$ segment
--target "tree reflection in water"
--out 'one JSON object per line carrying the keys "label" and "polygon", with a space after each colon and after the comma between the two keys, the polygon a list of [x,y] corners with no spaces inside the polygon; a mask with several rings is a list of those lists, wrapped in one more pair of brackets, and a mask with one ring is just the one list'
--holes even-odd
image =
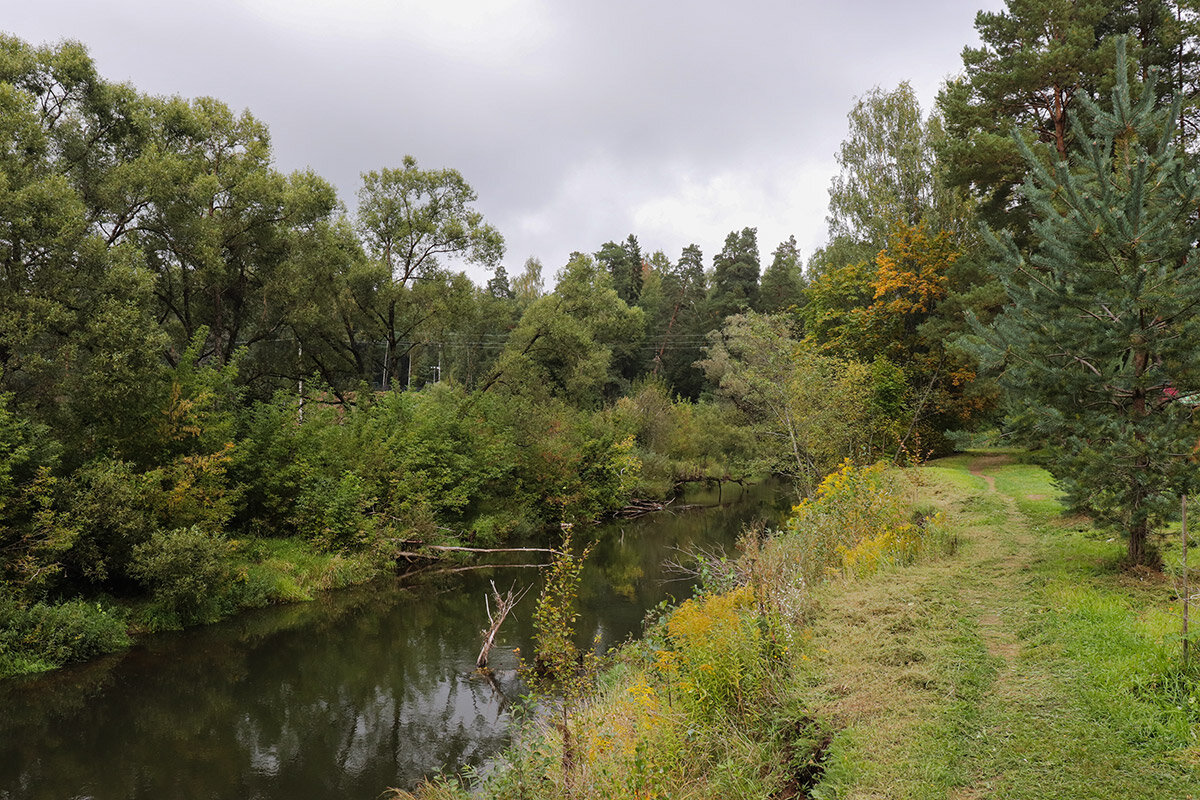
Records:
{"label": "tree reflection in water", "polygon": [[[482,765],[508,743],[508,698],[520,695],[513,647],[529,650],[531,602],[528,598],[505,623],[492,656],[497,686],[471,674],[486,616],[483,600],[490,577],[511,580],[513,570],[480,570],[427,579],[406,586],[399,579],[331,594],[315,602],[254,612],[217,626],[150,638],[129,652],[38,678],[0,684],[0,799],[95,797],[100,800],[127,798],[374,798],[387,786],[411,786],[430,772]],[[580,644],[599,638],[601,650],[639,631],[643,614],[670,593],[686,597],[691,587],[661,582],[661,564],[682,550],[732,544],[745,521],[777,517],[788,499],[776,490],[760,488],[742,495],[738,503],[701,512],[666,514],[602,526],[581,586]],[[533,570],[522,570],[520,580],[536,580]]]}

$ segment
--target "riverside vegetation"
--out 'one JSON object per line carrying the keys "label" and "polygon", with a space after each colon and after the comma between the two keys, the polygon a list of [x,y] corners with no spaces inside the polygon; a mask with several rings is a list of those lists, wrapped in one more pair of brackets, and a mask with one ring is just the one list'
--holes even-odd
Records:
{"label": "riverside vegetation", "polygon": [[[794,238],[779,245],[763,272],[754,228],[731,232],[707,273],[700,249],[689,244],[674,262],[660,251],[644,254],[636,236],[570,257],[548,291],[541,264],[531,258],[511,281],[502,263],[503,239],[474,208],[475,192],[454,169],[423,169],[409,156],[396,168],[365,173],[354,216],[318,175],[274,171],[266,127],[212,99],[154,98],[103,79],[78,43],[38,47],[0,36],[0,133],[9,143],[0,160],[0,676],[42,670],[126,645],[129,634],[205,623],[257,604],[298,601],[445,552],[428,546],[493,546],[598,517],[638,497],[666,498],[687,481],[754,480],[775,472],[810,486],[849,454],[864,464],[906,440],[944,449],[948,423],[970,427],[994,408],[994,391],[919,326],[945,322],[982,276],[974,267],[956,271],[952,242],[920,220],[895,220],[902,244],[862,271],[864,329],[842,292],[809,294]],[[480,288],[446,265],[453,257],[490,267],[494,278]],[[901,286],[906,269],[926,276],[919,302]],[[815,315],[829,335],[807,335],[801,309]],[[957,370],[929,391],[930,370]],[[894,355],[866,352],[882,343],[899,348]],[[845,346],[850,328],[872,337]]]}
{"label": "riverside vegetation", "polygon": [[[965,454],[908,470],[843,466],[771,536],[746,535],[738,560],[710,565],[708,581],[696,596],[650,622],[645,638],[611,652],[586,699],[576,698],[566,722],[533,718],[506,759],[479,782],[437,778],[410,795],[427,800],[462,798],[874,797],[1153,798],[1194,796],[1200,788],[1200,669],[1180,663],[1178,600],[1169,581],[1151,572],[1121,572],[1122,544],[1065,508],[1045,469],[1004,452]],[[1165,536],[1159,544],[1176,575],[1185,563]]]}
{"label": "riverside vegetation", "polygon": [[[698,246],[645,252],[635,234],[571,256],[548,283],[535,257],[509,277],[501,234],[475,209],[476,192],[456,170],[422,168],[413,156],[364,175],[353,215],[319,175],[276,171],[266,126],[212,98],[153,97],[103,79],[80,43],[38,47],[0,35],[0,396],[0,676],[36,672],[127,645],[130,634],[205,623],[254,605],[300,600],[466,547],[495,546],[565,528],[587,539],[585,523],[641,497],[667,498],[683,483],[786,476],[807,496],[781,531],[746,537],[741,560],[705,562],[706,590],[660,619],[598,679],[569,648],[571,562],[540,606],[547,676],[571,682],[557,727],[531,736],[486,789],[502,796],[596,793],[853,797],[857,794],[1063,796],[1183,796],[1193,791],[1196,675],[1173,658],[1160,569],[1188,570],[1160,537],[1197,481],[1197,241],[1200,16],[1191,0],[1100,0],[1088,3],[1012,2],[976,18],[980,39],[926,115],[908,83],[857,99],[830,192],[830,242],[802,263],[794,237],[778,245],[762,270],[755,227],[731,231],[707,268]],[[915,473],[916,490],[886,466],[946,455],[989,427],[1039,456],[1055,485],[1032,466],[960,459]],[[491,270],[484,288],[450,268],[458,259]],[[445,781],[420,790],[430,796],[460,791]]]}

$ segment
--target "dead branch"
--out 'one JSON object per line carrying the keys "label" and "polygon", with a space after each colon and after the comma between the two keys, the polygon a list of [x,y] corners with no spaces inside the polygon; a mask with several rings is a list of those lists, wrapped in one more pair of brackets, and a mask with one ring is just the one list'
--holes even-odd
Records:
{"label": "dead branch", "polygon": [[487,668],[489,654],[494,644],[495,638],[506,617],[529,590],[528,586],[519,593],[515,593],[515,583],[503,596],[496,587],[494,581],[490,581],[492,596],[496,604],[496,614],[493,613],[487,596],[485,594],[485,604],[490,624],[488,628],[481,632],[483,636],[483,645],[476,662],[479,669]]}
{"label": "dead branch", "polygon": [[631,501],[631,503],[612,513],[614,517],[624,519],[634,519],[648,514],[666,510],[672,503],[673,499],[666,502],[660,502],[651,500],[639,499]]}
{"label": "dead branch", "polygon": [[499,568],[509,569],[514,568],[529,568],[540,569],[546,567],[546,563],[499,564],[490,563],[488,564],[479,564],[454,567],[446,567],[438,568],[434,566],[423,567],[407,574],[412,575],[423,575],[434,576],[454,574],[463,572]]}
{"label": "dead branch", "polygon": [[561,551],[545,548],[476,548],[460,546],[430,545],[423,545],[428,549],[440,551],[453,551],[486,554],[523,552],[533,552],[548,553],[558,555],[562,555]]}
{"label": "dead branch", "polygon": [[[461,552],[479,554],[529,553],[546,553],[556,555],[562,555],[558,550],[543,548],[474,548],[462,546],[430,545],[418,541],[408,540],[393,540],[394,544],[411,546],[437,552],[423,552],[419,550],[398,550],[393,553],[394,558],[435,560],[443,558],[439,553],[450,552]],[[510,566],[501,564],[489,564],[484,566]]]}

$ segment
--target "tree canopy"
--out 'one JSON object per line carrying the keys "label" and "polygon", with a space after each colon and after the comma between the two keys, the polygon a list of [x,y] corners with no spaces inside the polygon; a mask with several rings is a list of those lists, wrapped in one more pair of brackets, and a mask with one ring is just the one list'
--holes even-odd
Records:
{"label": "tree canopy", "polygon": [[1026,255],[1008,233],[993,236],[994,268],[1011,300],[990,329],[978,329],[983,351],[1004,365],[1001,379],[1007,388],[1013,422],[1034,446],[1045,446],[1050,470],[1078,503],[1127,534],[1132,564],[1152,561],[1147,534],[1168,512],[1171,497],[1192,489],[1196,468],[1190,457],[1200,436],[1193,405],[1200,379],[1194,344],[1200,334],[1200,276],[1193,265],[1200,226],[1194,211],[1200,198],[1200,182],[1178,145],[1174,125],[1180,105],[1161,105],[1152,85],[1130,81],[1122,41],[1118,41],[1116,83],[1108,109],[1080,100],[1086,119],[1074,128],[1079,154],[1048,169],[1043,158],[1019,141],[1030,175],[1022,191],[1032,209],[1038,246]]}

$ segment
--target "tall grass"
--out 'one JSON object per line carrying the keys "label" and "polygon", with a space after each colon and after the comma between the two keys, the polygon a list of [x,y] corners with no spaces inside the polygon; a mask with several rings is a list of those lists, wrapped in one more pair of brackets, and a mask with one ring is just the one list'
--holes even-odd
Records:
{"label": "tall grass", "polygon": [[953,544],[942,512],[932,513],[915,508],[909,479],[903,471],[881,464],[858,468],[847,459],[818,486],[812,497],[797,504],[781,529],[769,537],[748,536],[742,541],[747,579],[760,596],[760,611],[776,614],[786,622],[798,622],[810,608],[811,588],[824,581],[867,576],[884,569],[911,563],[923,552],[949,549]]}
{"label": "tall grass", "polygon": [[[882,466],[860,468],[846,462],[820,485],[812,498],[799,504],[779,532],[745,535],[743,557],[731,566],[705,571],[716,578],[695,596],[658,620],[641,640],[616,651],[599,690],[579,706],[572,724],[571,775],[563,775],[562,740],[549,721],[533,721],[505,762],[471,791],[477,796],[506,800],[521,798],[706,798],[800,796],[810,789],[827,735],[822,726],[808,717],[799,693],[809,661],[802,625],[808,592],[818,581],[853,578],[910,561],[943,539],[939,518],[914,513],[904,474]],[[452,781],[436,780],[418,789],[415,795],[426,800],[466,797],[469,790]]]}

